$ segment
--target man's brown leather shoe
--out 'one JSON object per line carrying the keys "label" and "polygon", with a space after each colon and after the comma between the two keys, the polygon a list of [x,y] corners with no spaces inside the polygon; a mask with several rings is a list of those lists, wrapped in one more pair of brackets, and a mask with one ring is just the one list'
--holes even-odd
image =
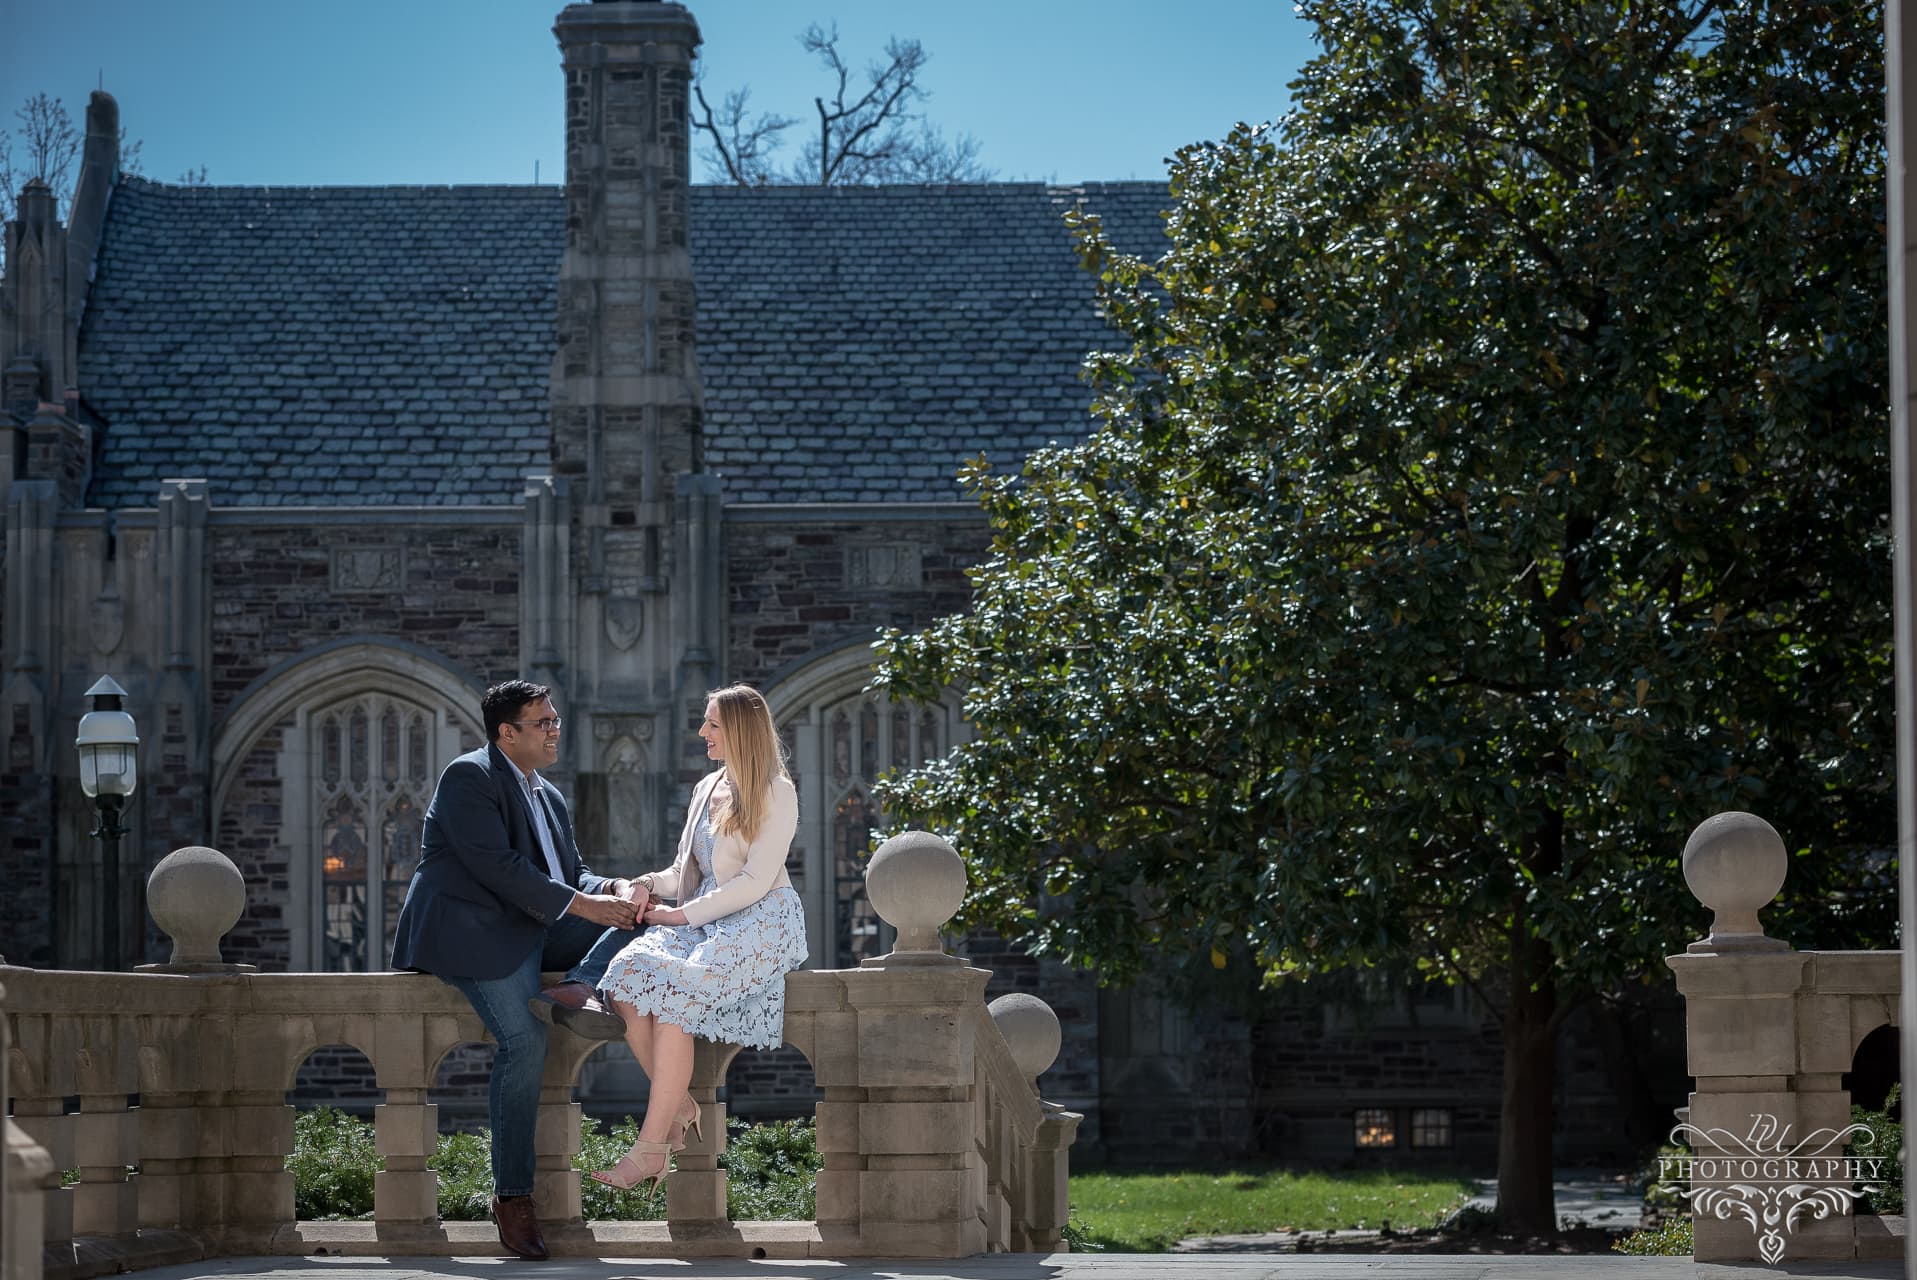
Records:
{"label": "man's brown leather shoe", "polygon": [[567,981],[540,990],[539,999],[557,1006],[573,1009],[581,1009],[594,1002],[595,993],[591,986],[581,981]]}
{"label": "man's brown leather shoe", "polygon": [[497,1226],[500,1242],[509,1251],[524,1260],[546,1260],[549,1256],[534,1209],[532,1197],[528,1195],[503,1198],[495,1196],[492,1201],[492,1216]]}
{"label": "man's brown leather shoe", "polygon": [[610,1040],[621,1040],[626,1032],[624,1022],[618,1015],[608,1009],[596,998],[590,998],[582,1005],[576,1008],[557,1003],[552,1012],[553,1023],[587,1039]]}

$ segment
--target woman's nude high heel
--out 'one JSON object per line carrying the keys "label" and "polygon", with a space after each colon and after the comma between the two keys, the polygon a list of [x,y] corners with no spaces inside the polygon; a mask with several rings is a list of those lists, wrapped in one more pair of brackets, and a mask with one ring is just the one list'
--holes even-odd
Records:
{"label": "woman's nude high heel", "polygon": [[682,1110],[675,1118],[673,1123],[678,1129],[678,1137],[671,1147],[674,1152],[684,1150],[686,1146],[685,1137],[688,1132],[698,1136],[703,1143],[702,1116],[702,1107],[688,1095],[686,1102],[689,1112]]}
{"label": "woman's nude high heel", "polygon": [[[631,1190],[643,1183],[650,1183],[649,1191],[654,1190],[667,1178],[671,1154],[674,1149],[670,1143],[653,1143],[640,1140],[608,1170],[594,1171],[590,1175],[595,1181],[622,1190]],[[659,1157],[656,1169],[647,1169],[648,1161],[641,1163],[641,1155]]]}

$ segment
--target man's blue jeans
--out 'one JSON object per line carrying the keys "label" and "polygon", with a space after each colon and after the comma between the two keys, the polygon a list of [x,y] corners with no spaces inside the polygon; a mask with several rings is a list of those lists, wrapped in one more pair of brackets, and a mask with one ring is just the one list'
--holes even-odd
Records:
{"label": "man's blue jeans", "polygon": [[497,1044],[489,1087],[489,1114],[495,1196],[531,1195],[535,1176],[534,1136],[549,1025],[533,1013],[529,1003],[539,994],[541,971],[567,970],[567,978],[599,988],[610,960],[639,933],[610,928],[567,914],[547,928],[543,950],[531,952],[515,971],[497,979],[443,977],[468,999]]}

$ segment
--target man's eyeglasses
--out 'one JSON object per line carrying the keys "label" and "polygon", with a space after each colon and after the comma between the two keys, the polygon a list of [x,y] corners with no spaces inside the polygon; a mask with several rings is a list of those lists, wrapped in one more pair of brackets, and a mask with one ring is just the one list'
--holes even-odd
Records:
{"label": "man's eyeglasses", "polygon": [[522,729],[529,726],[543,732],[555,732],[560,730],[562,723],[562,717],[541,718],[534,721],[516,721],[502,722]]}

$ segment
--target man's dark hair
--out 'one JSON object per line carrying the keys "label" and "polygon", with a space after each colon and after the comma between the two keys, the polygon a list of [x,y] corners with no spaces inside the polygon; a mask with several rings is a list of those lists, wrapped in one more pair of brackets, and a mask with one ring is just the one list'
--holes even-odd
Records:
{"label": "man's dark hair", "polygon": [[549,686],[518,679],[498,683],[487,689],[482,700],[482,712],[488,741],[497,741],[501,724],[517,719],[522,708],[550,696]]}

